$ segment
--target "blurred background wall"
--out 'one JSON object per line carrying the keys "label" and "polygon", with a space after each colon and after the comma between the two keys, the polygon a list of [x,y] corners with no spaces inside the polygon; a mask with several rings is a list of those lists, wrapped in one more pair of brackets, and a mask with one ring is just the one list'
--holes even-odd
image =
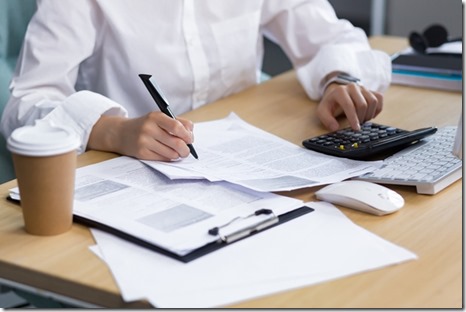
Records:
{"label": "blurred background wall", "polygon": [[[375,35],[388,35],[406,37],[413,31],[421,32],[430,25],[436,23],[442,24],[448,31],[451,37],[460,37],[463,33],[463,4],[461,0],[328,0],[333,5],[338,16],[348,20],[365,31],[368,36]],[[280,48],[273,43],[266,40],[265,45],[266,51],[263,70],[268,74],[273,76],[281,73],[291,68],[291,64]]]}

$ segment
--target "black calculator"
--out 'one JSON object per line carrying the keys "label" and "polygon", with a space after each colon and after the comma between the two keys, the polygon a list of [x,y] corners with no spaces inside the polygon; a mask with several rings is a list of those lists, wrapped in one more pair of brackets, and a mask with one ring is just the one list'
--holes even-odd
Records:
{"label": "black calculator", "polygon": [[410,131],[370,122],[362,123],[360,131],[355,131],[349,127],[333,132],[307,139],[302,142],[303,146],[311,150],[335,156],[360,160],[367,160],[381,154],[392,154],[403,148],[416,143],[424,137],[434,134],[438,129],[434,127],[424,128]]}

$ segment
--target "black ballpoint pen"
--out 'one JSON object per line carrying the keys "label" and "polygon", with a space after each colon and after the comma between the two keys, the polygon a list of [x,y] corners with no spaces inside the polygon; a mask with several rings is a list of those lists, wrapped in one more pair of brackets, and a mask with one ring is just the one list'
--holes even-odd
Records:
{"label": "black ballpoint pen", "polygon": [[[169,107],[169,103],[168,102],[154,82],[150,81],[151,75],[143,74],[139,74],[139,76],[143,82],[149,92],[159,108],[161,112],[174,119],[176,119],[176,117],[171,111]],[[194,158],[198,159],[198,156],[192,144],[187,144],[188,148],[189,148],[190,152]]]}

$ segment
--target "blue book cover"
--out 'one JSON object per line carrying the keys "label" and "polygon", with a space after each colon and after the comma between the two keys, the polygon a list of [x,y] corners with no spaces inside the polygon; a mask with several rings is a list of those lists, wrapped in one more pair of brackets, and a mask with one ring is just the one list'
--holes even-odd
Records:
{"label": "blue book cover", "polygon": [[392,72],[392,83],[396,84],[420,87],[444,90],[457,91],[462,91],[462,74],[445,74],[433,73],[418,71],[401,70],[393,69]]}

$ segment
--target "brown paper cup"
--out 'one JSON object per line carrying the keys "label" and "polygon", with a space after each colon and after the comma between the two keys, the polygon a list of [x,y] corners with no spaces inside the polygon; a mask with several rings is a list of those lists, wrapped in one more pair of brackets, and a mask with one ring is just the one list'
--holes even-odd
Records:
{"label": "brown paper cup", "polygon": [[17,128],[8,141],[8,147],[12,153],[15,171],[17,179],[26,231],[31,234],[49,236],[63,233],[71,228],[73,211],[75,173],[77,160],[76,148],[79,142],[73,132],[60,128],[42,124],[41,126]]}
{"label": "brown paper cup", "polygon": [[72,222],[72,215],[74,191],[74,185],[76,162],[76,152],[72,151],[65,154],[46,157],[33,157],[13,154],[13,159],[19,188],[26,231],[31,234],[38,235],[54,235],[63,233],[70,229]]}

